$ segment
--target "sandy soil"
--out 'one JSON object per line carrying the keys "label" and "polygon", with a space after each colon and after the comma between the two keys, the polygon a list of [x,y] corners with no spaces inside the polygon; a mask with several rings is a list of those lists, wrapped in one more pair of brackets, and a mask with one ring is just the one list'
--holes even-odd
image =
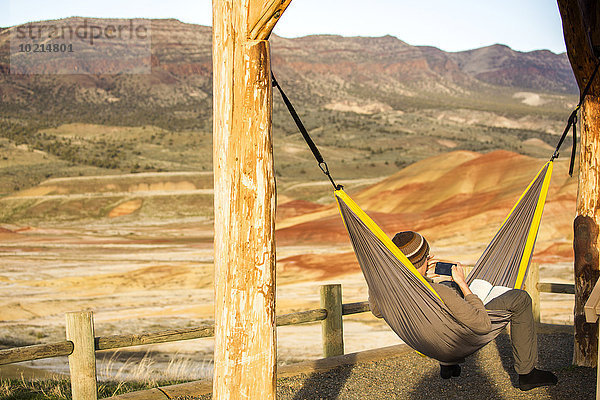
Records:
{"label": "sandy soil", "polygon": [[[212,243],[205,238],[213,233],[210,226],[202,227],[202,221],[189,221],[175,226],[101,226],[87,225],[84,230],[75,227],[29,228],[18,233],[5,228],[0,243],[2,270],[0,277],[0,336],[5,347],[64,340],[64,314],[69,311],[94,310],[96,335],[139,333],[166,329],[191,327],[211,321],[213,310]],[[322,271],[309,272],[283,264],[278,276],[278,314],[319,307],[319,285],[325,282],[343,282],[346,302],[366,300],[366,287],[357,273],[327,281],[322,280]],[[321,350],[320,324],[280,329],[280,358],[282,362],[318,357]],[[149,352],[175,354],[193,359],[209,359],[212,352],[212,339],[131,349],[137,354]],[[373,345],[378,346],[380,334],[397,343],[395,336],[375,318],[362,317],[348,321],[345,327],[349,338],[366,329],[379,332]],[[350,250],[339,246],[284,246],[278,250],[280,258],[292,258],[300,254],[316,255]],[[25,364],[30,367],[41,367],[65,373],[66,363],[46,360]],[[153,368],[159,369],[165,357],[154,355]],[[350,349],[361,349],[350,342],[346,345]],[[124,351],[121,359],[130,357],[132,353]],[[113,367],[120,366],[113,358]],[[302,342],[299,337],[311,338]]]}

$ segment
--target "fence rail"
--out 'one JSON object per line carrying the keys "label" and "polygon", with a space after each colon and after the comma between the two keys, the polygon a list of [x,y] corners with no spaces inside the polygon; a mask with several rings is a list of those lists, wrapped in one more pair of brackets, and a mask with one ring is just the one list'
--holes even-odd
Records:
{"label": "fence rail", "polygon": [[551,293],[564,294],[575,294],[574,284],[551,283],[547,282],[538,282],[537,287],[539,292]]}
{"label": "fence rail", "polygon": [[[342,304],[341,295],[341,285],[323,285],[321,289],[321,302],[322,308],[280,315],[276,317],[276,326],[283,326],[294,325],[312,322],[322,321],[323,353],[325,357],[344,354],[342,316],[362,313],[371,311],[367,301]],[[87,355],[91,352],[129,347],[203,338],[214,336],[214,325],[205,325],[194,328],[171,330],[140,334],[117,335],[98,337],[93,338],[93,348],[86,349]],[[73,367],[78,361],[72,359],[76,353],[73,341],[67,340],[60,342],[27,346],[0,350],[0,365],[64,356],[69,356],[72,385],[76,384],[82,386],[91,384],[89,374],[77,373],[79,377],[73,376],[76,372]],[[574,285],[543,282],[537,282],[538,270],[535,266],[531,272],[531,278],[526,283],[527,290],[531,294],[534,304],[534,316],[539,323],[539,293],[574,294]],[[87,313],[68,313],[66,319],[73,318],[73,314],[82,315]],[[90,326],[84,327],[93,332],[93,319]],[[73,387],[73,393],[81,389]],[[94,400],[85,395],[85,400]],[[93,383],[95,386],[95,374],[93,374]]]}
{"label": "fence rail", "polygon": [[[177,330],[168,330],[142,334],[116,335],[95,338],[95,351],[116,349],[134,346],[155,344],[211,337],[214,336],[214,325],[208,325],[199,327]],[[48,358],[67,356],[73,352],[73,344],[70,340],[46,344],[40,344],[0,350],[0,365],[2,365]],[[277,326],[287,326],[325,320],[327,313],[325,309],[315,309],[277,316]],[[562,294],[574,294],[574,285],[541,282],[537,285],[539,292]],[[367,301],[342,304],[342,315],[348,315],[362,313],[371,311]]]}
{"label": "fence rail", "polygon": [[[205,338],[214,336],[214,325],[205,325],[199,327],[175,330],[169,330],[140,334],[116,335],[100,337],[96,337],[94,341],[96,351],[163,343],[186,340]],[[64,356],[72,354],[74,347],[71,341],[66,340],[61,342],[33,345],[0,350],[0,365]],[[327,316],[327,310],[323,309],[309,310],[276,316],[276,326],[282,326],[294,325],[325,320]],[[355,314],[370,311],[368,302],[343,304],[342,315]]]}
{"label": "fence rail", "polygon": [[74,347],[72,341],[63,341],[54,343],[33,345],[8,349],[0,350],[0,365],[10,364],[20,362],[48,358],[67,356],[72,354]]}

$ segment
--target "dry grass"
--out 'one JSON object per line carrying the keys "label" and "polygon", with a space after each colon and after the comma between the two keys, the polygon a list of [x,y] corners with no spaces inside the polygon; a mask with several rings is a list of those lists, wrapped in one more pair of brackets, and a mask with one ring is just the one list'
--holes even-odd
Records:
{"label": "dry grass", "polygon": [[157,382],[168,381],[187,381],[203,379],[212,377],[213,371],[213,363],[210,357],[203,358],[200,362],[187,355],[178,353],[173,354],[168,362],[158,362],[154,356],[150,351],[146,351],[141,357],[138,353],[129,353],[121,351],[115,351],[107,358],[101,359],[97,361],[97,380],[103,382],[127,382],[132,381],[142,383],[152,387],[156,386]]}
{"label": "dry grass", "polygon": [[[105,398],[125,393],[195,380],[208,378],[212,377],[212,361],[208,358],[199,363],[184,355],[175,354],[166,366],[159,365],[147,351],[141,358],[136,354],[127,354],[117,351],[106,359],[97,360],[97,374],[99,398]],[[22,375],[20,379],[0,379],[0,400],[35,400],[39,399],[62,400],[71,400],[70,380],[61,378],[41,380],[27,380]]]}

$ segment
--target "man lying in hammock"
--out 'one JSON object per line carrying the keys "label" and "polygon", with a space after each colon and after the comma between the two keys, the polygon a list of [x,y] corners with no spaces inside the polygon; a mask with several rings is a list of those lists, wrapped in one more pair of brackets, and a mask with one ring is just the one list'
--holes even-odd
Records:
{"label": "man lying in hammock", "polygon": [[[432,278],[439,277],[433,271],[436,261],[429,253],[429,245],[423,236],[418,233],[410,231],[406,231],[396,234],[392,241],[430,283],[455,318],[478,335],[488,334],[492,328],[491,320],[486,310],[503,310],[512,312],[510,331],[515,370],[519,375],[519,386],[521,390],[529,390],[537,387],[557,384],[557,377],[551,372],[536,369],[535,365],[537,361],[537,337],[535,331],[531,297],[526,291],[518,289],[509,290],[484,305],[481,299],[472,293],[465,279],[461,264],[452,267],[451,276],[452,284],[434,283]],[[453,376],[458,377],[461,372],[460,364],[448,364],[440,363],[441,368],[440,372],[442,379],[448,379]],[[373,314],[378,317],[382,317],[373,298],[369,295],[369,301]]]}

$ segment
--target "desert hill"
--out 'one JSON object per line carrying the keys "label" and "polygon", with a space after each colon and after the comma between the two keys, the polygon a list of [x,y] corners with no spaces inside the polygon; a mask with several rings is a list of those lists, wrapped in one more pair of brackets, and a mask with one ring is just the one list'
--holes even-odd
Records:
{"label": "desert hill", "polygon": [[[498,151],[482,154],[460,151],[433,157],[416,163],[370,187],[355,192],[348,186],[351,196],[382,228],[390,237],[399,230],[416,230],[421,232],[429,239],[436,254],[448,257],[460,257],[462,261],[474,263],[519,197],[547,160],[533,158],[505,151]],[[568,261],[572,259],[572,222],[574,217],[577,188],[577,180],[568,176],[568,160],[559,160],[555,161],[554,171],[534,255],[534,262],[549,262]],[[278,226],[278,244],[343,243],[348,242],[347,233],[335,206],[331,205],[305,214],[283,220]],[[350,252],[330,255],[300,255],[281,260],[282,264],[289,263],[289,268],[303,268],[311,270],[322,268],[326,275],[336,274],[336,270],[348,272],[357,270],[357,264]]]}
{"label": "desert hill", "polygon": [[90,219],[94,220],[127,216],[138,221],[187,217],[192,216],[210,219],[212,215],[213,192],[212,188],[213,178],[212,173],[204,172],[172,172],[154,173],[148,172],[133,174],[74,177],[49,179],[34,187],[16,192],[12,195],[0,198],[0,219],[9,222],[22,224],[27,223],[58,223],[67,221],[80,222]]}
{"label": "desert hill", "polygon": [[[555,54],[549,51],[518,52],[500,44],[451,54],[429,46],[412,46],[393,36],[373,37],[345,37],[334,35],[314,35],[292,39],[275,36],[271,37],[274,70],[282,73],[296,93],[315,97],[322,102],[353,93],[349,83],[357,83],[384,90],[387,94],[400,93],[402,88],[418,96],[418,89],[435,92],[442,88],[448,91],[478,90],[485,84],[547,92],[578,93],[566,54]],[[143,20],[152,30],[152,73],[128,77],[63,74],[59,63],[53,66],[53,54],[48,54],[44,60],[46,76],[6,75],[10,68],[9,38],[19,26],[0,29],[0,69],[3,73],[2,102],[22,104],[34,98],[32,91],[39,91],[43,88],[51,89],[61,100],[66,101],[65,88],[76,89],[71,95],[77,103],[122,103],[126,100],[131,108],[146,108],[150,105],[161,105],[210,103],[211,85],[211,28],[170,19]],[[77,26],[94,22],[94,18],[73,17],[57,21],[40,21],[34,25],[62,23]],[[112,56],[127,61],[130,54],[124,52]],[[334,92],[322,90],[321,85],[337,88]]]}
{"label": "desert hill", "polygon": [[[388,177],[367,185],[362,180],[344,181],[347,191],[355,200],[391,236],[398,230],[410,229],[422,232],[438,247],[447,251],[456,249],[472,262],[483,249],[523,191],[546,161],[506,151],[496,151],[484,154],[465,151],[454,151],[417,162]],[[148,173],[107,176],[50,179],[37,186],[0,199],[4,218],[13,222],[6,229],[23,225],[45,225],[110,222],[112,226],[134,223],[140,225],[199,218],[196,223],[204,229],[212,229],[212,173],[181,172],[177,173]],[[279,189],[276,234],[278,246],[331,245],[338,248],[350,244],[327,181],[323,181],[309,190],[319,193],[320,202],[300,200],[286,194],[285,186]],[[544,261],[571,258],[572,220],[574,216],[577,185],[576,179],[567,176],[568,160],[557,159],[535,253],[544,255]],[[314,268],[332,269],[332,264],[314,255],[293,256],[290,260],[283,255],[281,261],[283,266],[292,260],[298,265],[300,259],[311,260]],[[344,265],[355,267],[353,259],[346,254]],[[338,252],[327,257],[340,258]]]}
{"label": "desert hill", "polygon": [[[524,53],[499,45],[453,53],[426,46],[412,46],[395,37],[347,37],[328,35],[315,35],[292,39],[273,36],[271,49],[273,69],[331,166],[338,169],[338,179],[353,179],[357,171],[366,179],[386,176],[413,162],[453,150],[484,152],[501,149],[536,157],[546,155],[548,146],[554,146],[566,118],[577,99],[577,87],[566,55],[542,51]],[[52,70],[63,66],[49,54],[44,58],[46,73],[37,75],[10,74],[10,34],[20,27],[0,29],[0,194],[5,195],[55,177],[123,174],[133,172],[209,171],[211,167],[212,87],[211,28],[168,20],[146,20],[152,27],[151,68],[150,74],[55,74]],[[278,176],[291,184],[293,180],[319,181],[321,177],[277,94],[274,106],[274,134]],[[71,18],[50,23],[82,24],[87,19]],[[112,61],[127,63],[126,55],[115,54]]]}

